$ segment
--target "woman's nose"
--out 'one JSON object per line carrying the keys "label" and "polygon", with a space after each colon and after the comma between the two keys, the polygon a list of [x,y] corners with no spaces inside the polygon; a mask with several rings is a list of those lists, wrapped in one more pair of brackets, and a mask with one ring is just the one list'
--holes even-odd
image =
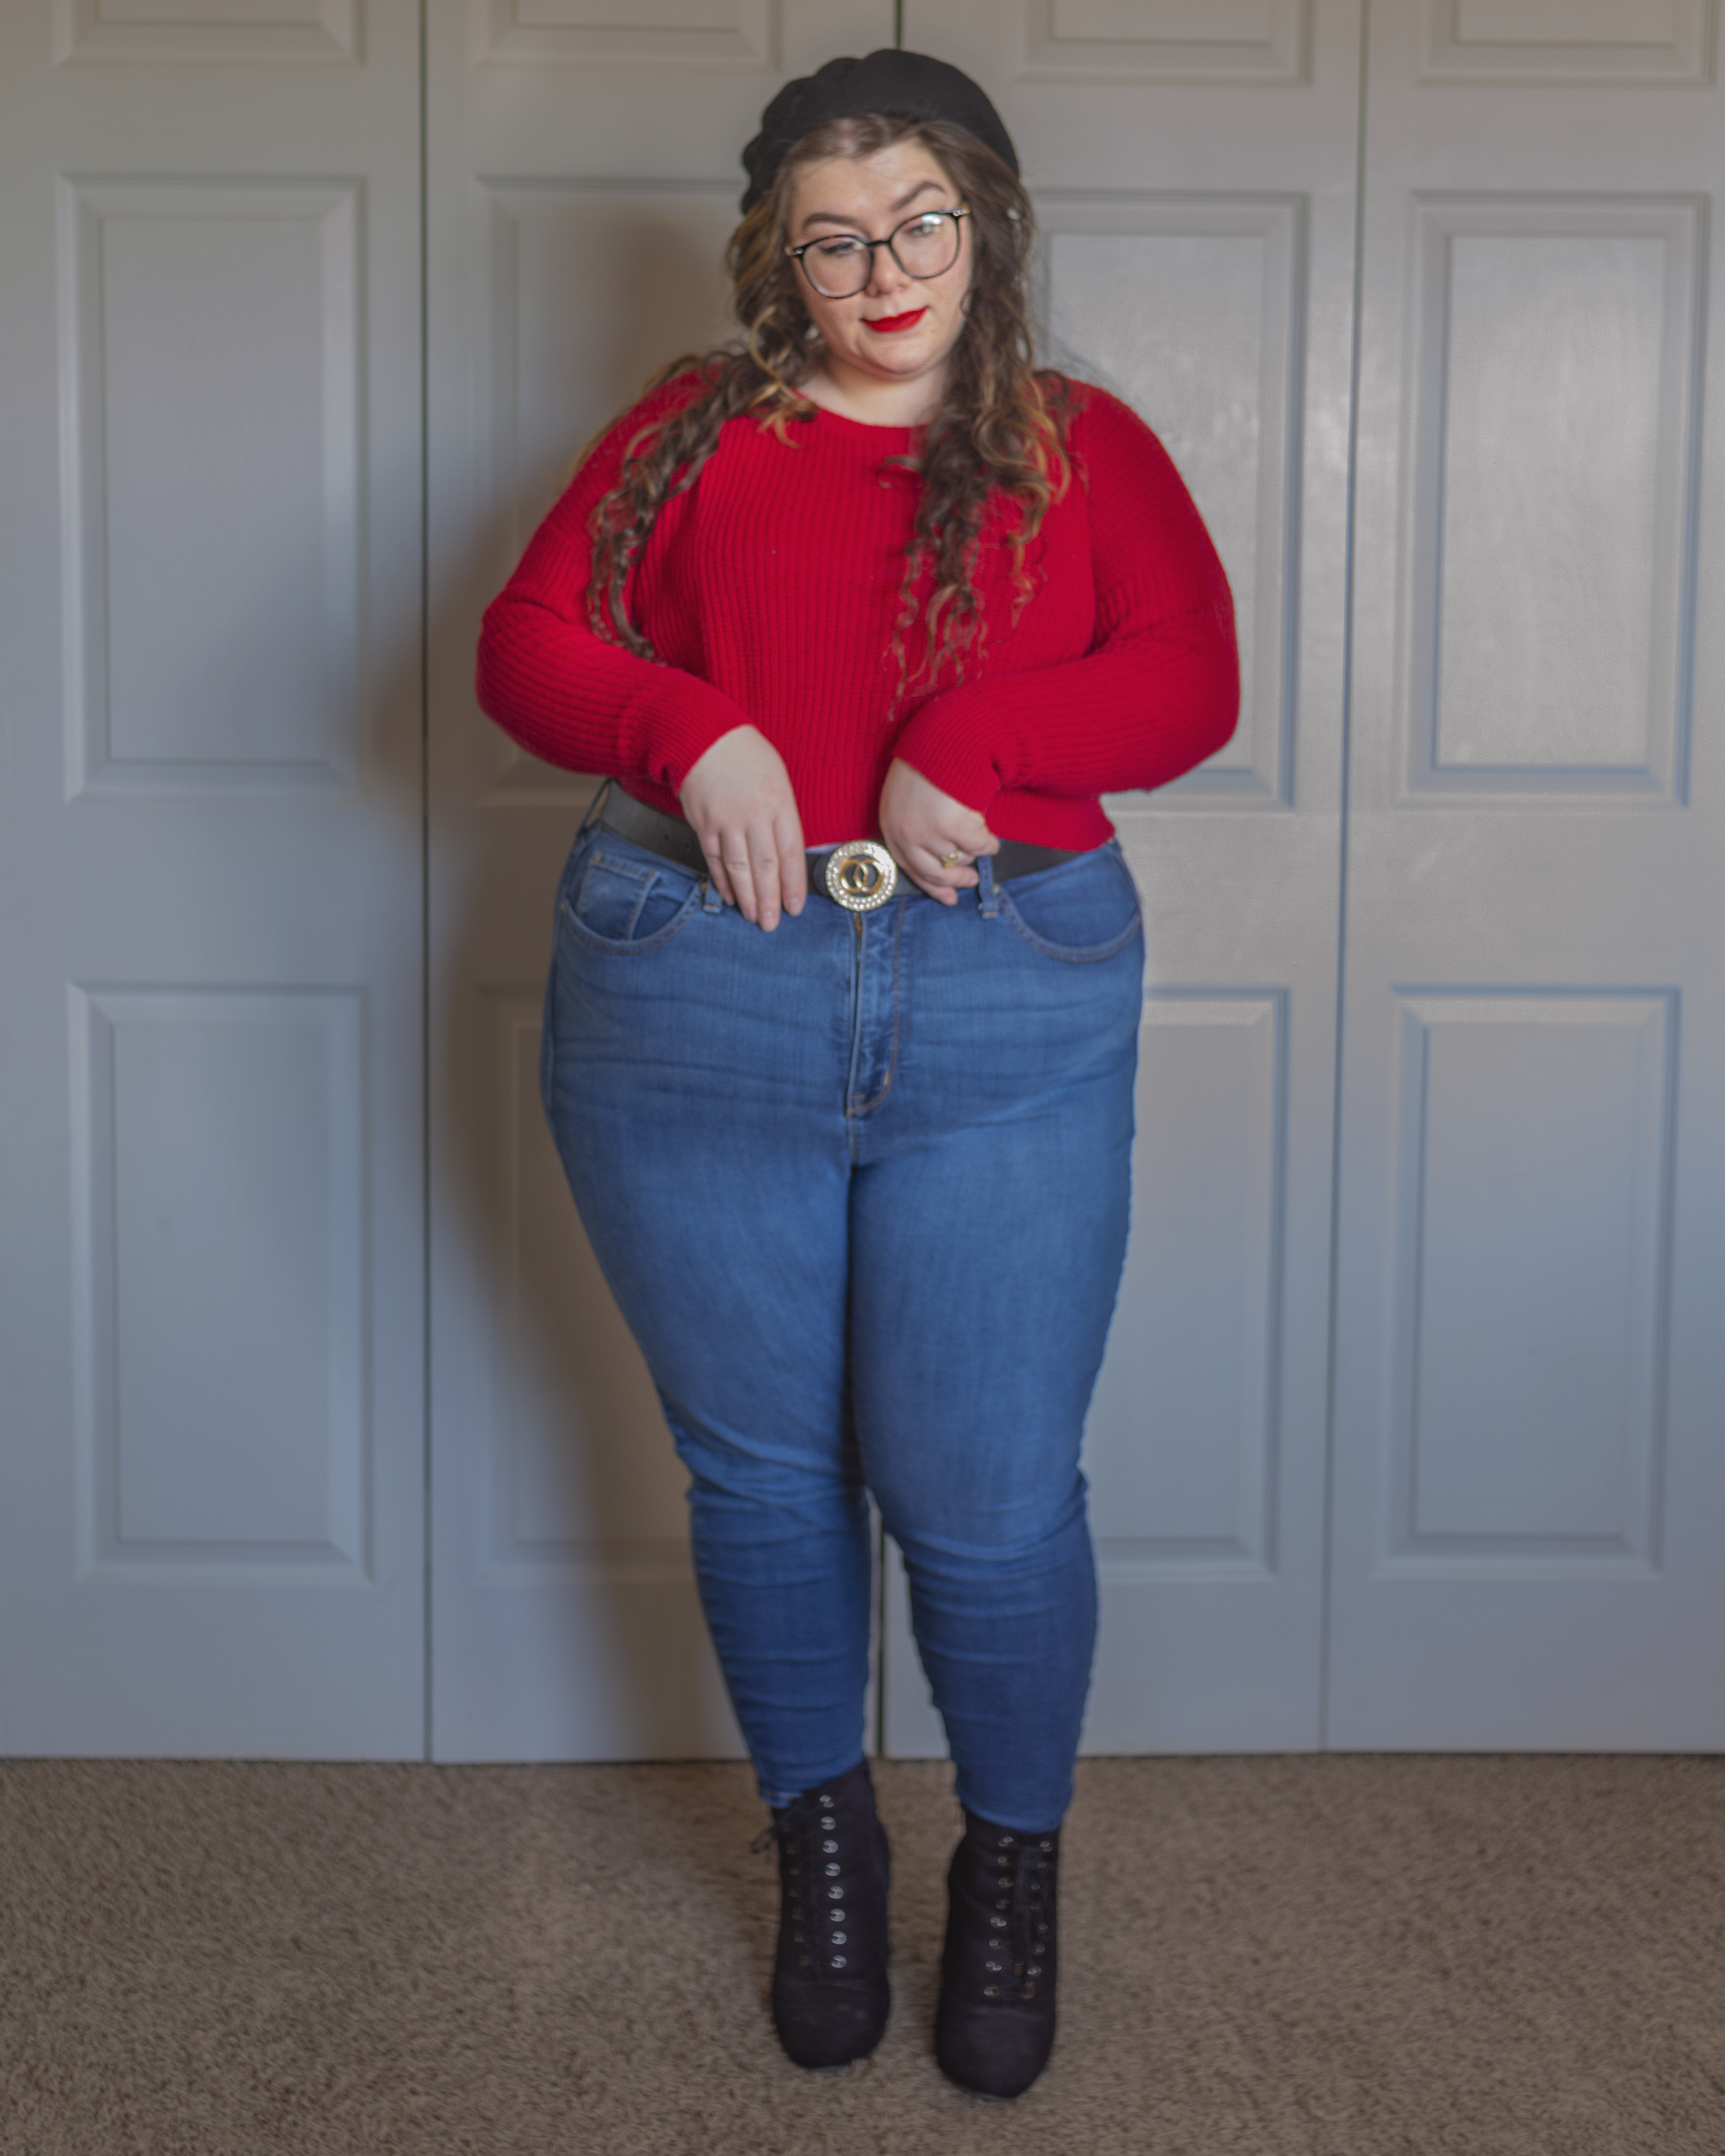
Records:
{"label": "woman's nose", "polygon": [[910,282],[888,248],[879,248],[874,250],[872,259],[872,273],[868,290],[871,295],[882,296],[904,288]]}

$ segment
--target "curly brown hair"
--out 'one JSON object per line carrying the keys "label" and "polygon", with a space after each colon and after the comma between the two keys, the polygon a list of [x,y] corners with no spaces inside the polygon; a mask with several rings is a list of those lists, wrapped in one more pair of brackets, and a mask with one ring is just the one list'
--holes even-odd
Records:
{"label": "curly brown hair", "polygon": [[[966,319],[948,367],[942,400],[904,464],[923,480],[893,637],[902,692],[909,678],[906,639],[922,613],[924,649],[919,672],[932,687],[946,665],[960,679],[986,634],[974,580],[985,516],[993,497],[1004,495],[1019,512],[1009,533],[1017,613],[1031,593],[1024,557],[1049,504],[1063,493],[1071,476],[1064,444],[1068,395],[1063,377],[1034,367],[1026,289],[1034,229],[1030,199],[1011,169],[967,131],[945,122],[874,114],[828,122],[806,134],[785,157],[768,192],[734,229],[725,254],[743,344],[682,357],[658,372],[649,389],[695,367],[706,386],[683,408],[642,430],[628,443],[619,481],[595,509],[589,619],[598,633],[644,657],[657,655],[626,608],[626,581],[666,501],[693,484],[728,419],[749,414],[783,437],[789,419],[813,418],[816,408],[798,388],[818,364],[821,350],[803,302],[797,267],[785,254],[790,192],[798,167],[835,157],[862,157],[902,141],[919,142],[940,163],[970,213],[973,266]],[[916,590],[932,562],[932,590],[919,609]]]}

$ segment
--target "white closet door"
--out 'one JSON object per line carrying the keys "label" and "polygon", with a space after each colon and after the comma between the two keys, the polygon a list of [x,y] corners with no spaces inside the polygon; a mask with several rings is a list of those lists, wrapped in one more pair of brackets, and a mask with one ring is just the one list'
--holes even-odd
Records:
{"label": "white closet door", "polygon": [[1,1234],[0,1743],[13,1753],[380,1756],[422,1748],[422,1463],[418,11],[412,0],[19,1],[0,13],[0,380],[4,382],[3,786],[0,786]]}
{"label": "white closet door", "polygon": [[1725,907],[1725,456],[1721,455],[1725,104],[1716,80],[1711,5],[1427,0],[1371,8],[1341,1198],[1331,1741],[1342,1746],[1715,1748],[1725,1741],[1725,1007],[1718,942]]}
{"label": "white closet door", "polygon": [[570,0],[430,0],[429,116],[432,641],[433,1749],[441,1759],[730,1756],[742,1748],[701,1620],[688,1558],[682,1478],[640,1359],[595,1270],[543,1122],[537,1086],[539,1018],[554,884],[593,786],[521,757],[477,712],[471,690],[479,617],[566,478],[580,445],[670,357],[727,334],[728,297],[719,259],[744,182],[739,153],[778,87],[833,56],[891,43],[889,0],[721,0],[600,9]]}
{"label": "white closet door", "polygon": [[[1016,140],[1044,234],[1045,305],[1054,353],[1122,393],[1165,439],[1216,536],[1236,594],[1244,664],[1244,710],[1236,741],[1199,772],[1152,797],[1125,796],[1110,803],[1145,896],[1148,945],[1131,1253],[1085,1445],[1104,1596],[1101,1640],[1084,1742],[1101,1753],[1309,1748],[1318,1741],[1348,419],[1359,11],[1349,0],[1214,9],[1171,0],[908,0],[904,42],[964,65],[986,85]],[[911,1640],[897,1561],[890,1578],[883,1678],[886,1749],[915,1755],[943,1748]]]}

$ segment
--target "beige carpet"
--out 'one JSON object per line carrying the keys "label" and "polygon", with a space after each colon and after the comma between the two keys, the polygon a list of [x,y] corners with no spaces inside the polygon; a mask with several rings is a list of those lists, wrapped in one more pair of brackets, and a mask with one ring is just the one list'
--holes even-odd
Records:
{"label": "beige carpet", "polygon": [[729,1767],[483,1768],[18,1762],[0,1766],[0,2148],[6,2156],[253,2156],[372,2151],[786,2156],[1166,2152],[1166,2156],[1389,2156],[1398,2151],[1524,2156],[1721,2156],[1725,2150],[1725,1761],[1707,1758],[1327,1758],[1087,1762],[1069,1830],[1062,2033],[1045,2079],[1015,2107],[984,2104],[945,2085],[928,2049],[943,1867],[955,1821],[945,1768],[896,1763],[879,1773],[897,1861],[895,2015],[876,2059],[833,2076],[806,2076],[778,2055],[763,2010],[774,1905],[770,1861],[747,1851],[761,1820],[742,1769]]}

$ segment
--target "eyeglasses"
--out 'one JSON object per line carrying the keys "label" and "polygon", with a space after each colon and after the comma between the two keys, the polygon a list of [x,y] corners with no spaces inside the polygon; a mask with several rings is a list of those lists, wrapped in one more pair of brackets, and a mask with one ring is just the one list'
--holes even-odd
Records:
{"label": "eyeglasses", "polygon": [[785,250],[787,256],[798,262],[812,288],[821,296],[834,299],[853,296],[865,290],[873,275],[873,249],[886,247],[902,271],[914,280],[926,281],[950,270],[957,259],[960,242],[960,221],[971,213],[962,208],[922,213],[905,221],[883,239],[868,240],[849,234],[826,236]]}

